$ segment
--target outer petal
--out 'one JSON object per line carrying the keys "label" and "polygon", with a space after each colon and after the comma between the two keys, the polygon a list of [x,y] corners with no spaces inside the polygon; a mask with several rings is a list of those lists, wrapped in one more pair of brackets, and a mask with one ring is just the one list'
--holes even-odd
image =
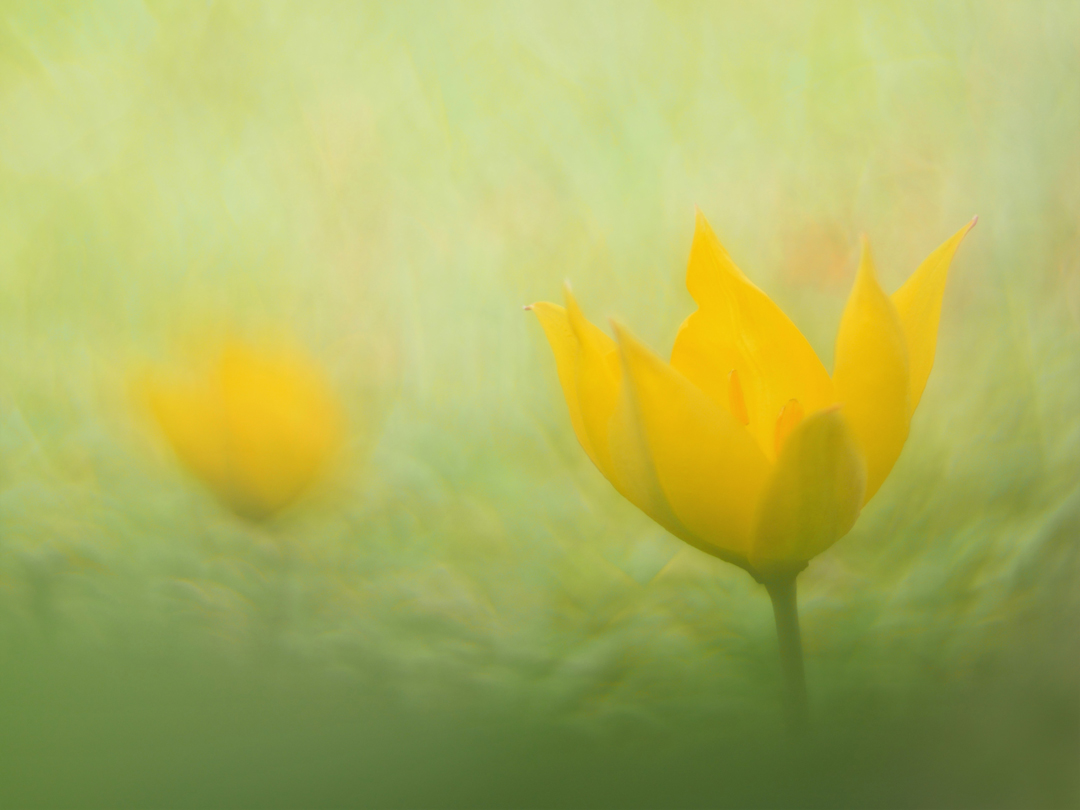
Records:
{"label": "outer petal", "polygon": [[725,410],[729,410],[728,375],[735,368],[742,385],[749,422],[748,427],[769,459],[774,456],[775,422],[787,401],[797,399],[808,415],[834,403],[832,381],[807,340],[785,314],[737,268],[699,210],[687,275],[687,287],[700,308],[683,323],[676,338],[671,363],[678,370]]}
{"label": "outer petal", "polygon": [[568,289],[568,308],[544,302],[531,305],[545,331],[555,355],[559,375],[576,435],[595,464],[621,494],[671,533],[702,550],[745,567],[745,555],[731,554],[696,537],[676,516],[661,487],[638,415],[636,400],[624,377],[614,342],[581,315]]}
{"label": "outer petal", "polygon": [[698,539],[676,516],[661,487],[641,422],[632,389],[624,376],[616,409],[609,426],[609,447],[613,468],[617,475],[611,482],[619,492],[647,515],[677,537],[710,553],[716,554],[716,548]]}
{"label": "outer petal", "polygon": [[590,458],[605,476],[615,483],[608,447],[608,427],[618,396],[620,371],[616,344],[597,327],[585,319],[567,287],[566,291],[567,309],[550,303],[540,302],[530,306],[543,327],[556,359],[558,373],[576,436]]}
{"label": "outer petal", "polygon": [[768,473],[769,463],[751,436],[731,414],[717,406],[685,377],[638,342],[622,328],[615,327],[624,369],[623,375],[638,430],[643,437],[660,489],[676,517],[695,537],[719,549],[745,557],[749,551],[755,506]]}
{"label": "outer petal", "polygon": [[572,295],[570,288],[566,284],[565,291],[567,317],[576,338],[578,347],[576,366],[578,396],[583,424],[597,458],[598,467],[611,481],[616,481],[609,450],[609,425],[617,403],[621,372],[617,348],[610,337],[585,318]]}
{"label": "outer petal", "polygon": [[865,501],[870,499],[886,478],[901,451],[907,436],[910,416],[910,374],[905,339],[896,309],[877,283],[868,243],[864,237],[861,261],[855,284],[842,317],[837,341],[834,380],[837,398],[863,452],[867,469]]}
{"label": "outer petal", "polygon": [[563,307],[547,302],[540,302],[530,305],[529,309],[535,313],[545,333],[556,360],[557,372],[568,408],[572,426],[580,444],[595,464],[600,465],[584,424],[577,387],[577,357],[579,349],[577,339],[570,325],[566,311]]}
{"label": "outer petal", "polygon": [[866,480],[866,469],[861,452],[849,427],[838,408],[830,408],[806,418],[793,431],[784,445],[759,505],[755,535],[750,561],[755,568],[765,574],[778,569],[801,569],[805,562],[820,553],[849,531],[861,511]]}
{"label": "outer petal", "polygon": [[891,298],[897,310],[907,343],[910,363],[911,385],[911,411],[917,407],[928,379],[933,364],[943,295],[950,264],[956,250],[966,234],[973,228],[977,221],[976,217],[935,250],[920,266]]}

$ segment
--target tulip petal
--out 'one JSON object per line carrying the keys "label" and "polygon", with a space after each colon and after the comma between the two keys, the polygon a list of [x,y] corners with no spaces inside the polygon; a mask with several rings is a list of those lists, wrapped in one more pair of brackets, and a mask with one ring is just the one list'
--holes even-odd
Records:
{"label": "tulip petal", "polygon": [[576,383],[582,420],[602,472],[612,481],[614,473],[609,451],[608,430],[618,397],[621,372],[616,345],[610,337],[584,317],[567,284],[564,289],[568,320],[577,340]]}
{"label": "tulip petal", "polygon": [[584,423],[577,388],[577,356],[579,352],[577,339],[570,325],[566,310],[561,306],[547,302],[537,302],[528,307],[537,317],[544,331],[555,357],[557,373],[568,409],[572,427],[579,442],[595,465],[600,466]]}
{"label": "tulip petal", "polygon": [[947,240],[928,257],[891,298],[897,310],[906,339],[910,363],[911,387],[911,411],[916,408],[921,398],[933,364],[944,289],[951,261],[961,241],[977,222],[977,216]]}
{"label": "tulip petal", "polygon": [[749,420],[748,428],[769,460],[774,457],[775,422],[787,402],[796,398],[808,414],[834,404],[833,382],[806,339],[781,309],[746,277],[731,259],[699,210],[687,275],[687,287],[700,308],[686,319],[678,332],[670,364],[725,410],[730,410],[729,375],[734,368],[740,381]]}
{"label": "tulip petal", "polygon": [[901,451],[907,436],[910,417],[910,372],[904,333],[894,305],[882,290],[876,279],[868,242],[864,238],[861,261],[856,280],[842,317],[837,341],[834,380],[837,399],[864,455],[867,469],[867,479],[864,502],[869,500],[885,480]]}
{"label": "tulip petal", "polygon": [[[629,389],[619,381],[623,377],[616,345],[608,336],[584,318],[567,287],[567,309],[544,301],[529,307],[538,317],[555,355],[558,372],[576,435],[593,462],[621,495],[674,535],[715,555],[717,550],[697,539],[676,517],[659,484]],[[728,560],[745,566],[745,558]]]}
{"label": "tulip petal", "polygon": [[755,569],[764,574],[783,569],[799,570],[810,559],[826,549],[850,530],[861,510],[866,479],[866,468],[858,445],[839,408],[831,408],[807,417],[795,427],[785,443],[767,484],[759,506],[753,547],[749,559]]}
{"label": "tulip petal", "polygon": [[[668,502],[659,482],[631,389],[624,377],[617,406],[609,426],[609,447],[613,470],[617,474],[611,480],[616,489],[627,499],[660,525],[677,537],[700,548],[704,545],[681,522]],[[710,551],[708,547],[702,550]]]}
{"label": "tulip petal", "polygon": [[545,332],[556,359],[557,371],[576,436],[592,461],[609,480],[614,480],[608,445],[608,426],[617,401],[620,371],[616,344],[595,325],[585,319],[567,286],[566,290],[567,308],[541,301],[529,307],[536,314]]}
{"label": "tulip petal", "polygon": [[749,550],[755,505],[768,473],[769,464],[750,434],[729,412],[719,407],[687,379],[632,337],[624,328],[615,327],[624,370],[623,375],[634,420],[642,437],[659,485],[675,516],[696,538],[720,550],[745,557]]}

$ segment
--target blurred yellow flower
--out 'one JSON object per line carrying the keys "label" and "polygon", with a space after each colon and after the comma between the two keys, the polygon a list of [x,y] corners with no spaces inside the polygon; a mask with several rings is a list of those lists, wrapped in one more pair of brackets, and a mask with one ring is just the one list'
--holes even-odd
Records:
{"label": "blurred yellow flower", "polygon": [[338,405],[316,366],[296,353],[261,352],[237,342],[227,344],[209,374],[193,377],[172,373],[151,375],[146,390],[151,410],[181,461],[208,485],[215,495],[237,514],[254,519],[266,517],[291,503],[314,481],[341,440],[341,417]]}
{"label": "blurred yellow flower", "polygon": [[944,286],[952,256],[975,219],[934,251],[896,293],[888,297],[879,286],[865,238],[858,274],[840,324],[834,373],[830,376],[803,335],[773,301],[740,272],[699,211],[686,281],[698,308],[681,326],[668,364],[615,323],[615,341],[584,318],[567,286],[565,308],[547,302],[532,304],[554,352],[559,377],[577,437],[590,458],[620,493],[670,532],[695,547],[749,571],[759,582],[793,578],[810,560],[845,534],[888,475],[906,440],[911,416],[922,394],[933,363]]}

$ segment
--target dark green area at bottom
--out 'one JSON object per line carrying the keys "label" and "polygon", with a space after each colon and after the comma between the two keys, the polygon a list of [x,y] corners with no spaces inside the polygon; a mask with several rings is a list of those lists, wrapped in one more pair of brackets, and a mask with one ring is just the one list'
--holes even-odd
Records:
{"label": "dark green area at bottom", "polygon": [[817,706],[814,734],[800,743],[763,733],[776,707],[761,707],[768,720],[755,729],[725,716],[672,717],[660,725],[637,720],[597,727],[536,714],[477,693],[444,699],[437,710],[406,706],[393,690],[362,686],[353,678],[334,678],[310,666],[233,664],[185,655],[62,653],[43,648],[6,649],[0,685],[0,807],[538,807],[1063,808],[1080,806],[1080,705],[1075,632],[1059,629],[1049,636],[1036,630],[980,668],[981,675],[961,687],[923,687],[905,708],[861,699],[859,706]]}

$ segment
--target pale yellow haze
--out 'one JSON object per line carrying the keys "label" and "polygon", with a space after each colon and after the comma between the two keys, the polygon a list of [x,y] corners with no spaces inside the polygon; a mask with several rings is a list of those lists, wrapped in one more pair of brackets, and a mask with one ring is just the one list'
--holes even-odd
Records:
{"label": "pale yellow haze", "polygon": [[235,341],[225,346],[214,365],[204,374],[188,375],[173,371],[155,373],[147,380],[146,391],[152,412],[182,463],[205,483],[222,502],[239,515],[255,519],[267,517],[293,502],[319,475],[340,443],[342,426],[339,407],[319,369],[296,351],[260,351]]}
{"label": "pale yellow haze", "polygon": [[584,317],[567,286],[565,308],[545,301],[531,305],[551,345],[574,431],[589,457],[620,493],[673,534],[701,550],[742,567],[759,579],[797,571],[850,530],[864,505],[880,487],[899,456],[933,364],[944,287],[952,257],[975,218],[935,250],[892,297],[881,290],[865,237],[857,276],[840,323],[831,377],[804,336],[779,307],[736,266],[699,211],[687,273],[687,286],[699,308],[680,325],[669,364],[616,323],[614,341]]}

